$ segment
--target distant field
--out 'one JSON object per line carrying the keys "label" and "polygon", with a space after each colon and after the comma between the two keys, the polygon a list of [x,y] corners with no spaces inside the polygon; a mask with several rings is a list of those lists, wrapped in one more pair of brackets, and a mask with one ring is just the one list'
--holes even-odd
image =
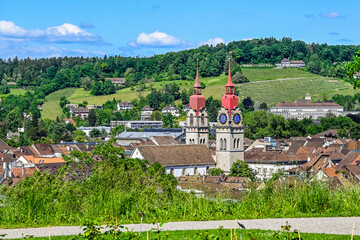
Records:
{"label": "distant field", "polygon": [[290,78],[307,77],[313,77],[318,75],[316,75],[303,70],[291,68],[278,69],[268,68],[242,68],[242,71],[245,76],[251,81],[269,80],[276,79]]}
{"label": "distant field", "polygon": [[[250,83],[237,84],[240,88],[240,99],[250,96],[254,100],[260,103],[265,102],[270,106],[278,103],[282,101],[290,102],[304,97],[306,93],[310,93],[314,100],[330,99],[334,94],[347,94],[351,95],[360,91],[360,90],[353,90],[352,86],[340,80],[328,78],[313,74],[297,69],[283,69],[261,68],[243,68],[243,73],[250,79]],[[59,104],[59,100],[62,96],[66,96],[72,103],[81,103],[86,100],[90,104],[103,104],[108,100],[114,99],[124,101],[130,101],[140,96],[136,91],[129,88],[122,89],[111,95],[101,96],[92,96],[90,92],[80,88],[77,89],[73,88],[58,91],[49,95],[46,102],[43,107],[42,116],[53,119],[62,114]],[[201,78],[200,81],[205,83],[207,87],[203,91],[204,96],[208,97],[212,96],[216,99],[221,99],[224,93],[224,86],[227,81],[227,76],[223,74],[218,77],[208,78]],[[176,81],[154,82],[153,87],[160,90],[165,84],[175,82],[182,88],[191,88],[195,81],[175,80]],[[140,94],[145,97],[150,91],[147,83],[147,89]],[[265,80],[270,80],[272,81],[258,82]],[[281,81],[275,79],[286,79]]]}
{"label": "distant field", "polygon": [[27,90],[15,88],[12,89],[11,87],[10,92],[9,94],[0,94],[0,98],[3,98],[11,94],[17,95],[24,94]]}
{"label": "distant field", "polygon": [[46,101],[43,105],[41,115],[42,113],[42,118],[47,118],[55,120],[58,115],[59,117],[62,113],[63,114],[61,109],[59,105],[59,101],[62,96],[70,97],[77,89],[75,88],[66,88],[68,89],[63,89],[55,92],[51,94],[46,97]]}

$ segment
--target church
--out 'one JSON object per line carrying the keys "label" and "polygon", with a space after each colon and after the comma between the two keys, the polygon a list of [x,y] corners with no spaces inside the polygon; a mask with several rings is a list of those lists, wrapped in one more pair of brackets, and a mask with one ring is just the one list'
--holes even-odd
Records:
{"label": "church", "polygon": [[[216,167],[221,169],[226,173],[230,173],[231,166],[238,160],[244,160],[244,128],[242,122],[242,113],[238,106],[238,98],[235,94],[235,86],[232,81],[231,74],[231,70],[230,57],[229,59],[229,64],[228,81],[225,87],[225,93],[222,99],[222,105],[219,111],[217,119],[216,136]],[[206,112],[205,98],[202,94],[202,89],[199,81],[198,64],[197,60],[196,80],[193,89],[193,94],[190,98],[190,109],[187,114],[186,123],[186,144],[204,144],[208,147],[209,135],[209,125],[208,116]]]}

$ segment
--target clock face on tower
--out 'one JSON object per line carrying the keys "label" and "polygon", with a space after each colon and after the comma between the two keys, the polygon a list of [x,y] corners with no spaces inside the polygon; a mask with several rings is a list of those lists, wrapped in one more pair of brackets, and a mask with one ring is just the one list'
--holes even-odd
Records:
{"label": "clock face on tower", "polygon": [[226,114],[222,113],[219,118],[220,122],[223,124],[225,124],[227,120],[227,118]]}
{"label": "clock face on tower", "polygon": [[234,122],[237,124],[239,124],[241,120],[241,117],[239,113],[236,113],[233,118]]}

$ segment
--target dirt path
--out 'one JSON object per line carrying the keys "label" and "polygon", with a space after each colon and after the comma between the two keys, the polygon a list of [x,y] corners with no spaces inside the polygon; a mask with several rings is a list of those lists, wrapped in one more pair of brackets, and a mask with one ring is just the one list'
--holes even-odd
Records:
{"label": "dirt path", "polygon": [[[329,218],[301,218],[279,219],[264,219],[242,220],[237,221],[241,223],[248,229],[280,230],[281,226],[285,225],[286,221],[295,229],[298,225],[301,232],[314,233],[340,234],[349,235],[351,234],[354,222],[356,225],[354,233],[360,236],[360,217],[333,217]],[[224,221],[209,221],[187,222],[171,222],[164,224],[160,229],[166,231],[177,230],[193,230],[216,229],[222,226],[228,230],[230,227],[230,220],[226,220]],[[27,235],[32,235],[35,237],[42,237],[49,236],[49,228],[30,228],[26,229],[0,229],[0,235],[6,234],[5,238],[20,238]],[[65,235],[75,235],[82,232],[81,227],[75,226],[71,226],[69,227],[51,227],[50,230],[52,236]],[[140,224],[123,225],[135,231],[140,231]],[[142,227],[142,231],[148,231],[157,226],[150,224],[144,224]],[[231,225],[234,226],[234,220]]]}

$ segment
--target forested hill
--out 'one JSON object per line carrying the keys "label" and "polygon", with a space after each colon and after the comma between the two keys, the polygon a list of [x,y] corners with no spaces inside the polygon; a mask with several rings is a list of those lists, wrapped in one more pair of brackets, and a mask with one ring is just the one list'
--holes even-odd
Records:
{"label": "forested hill", "polygon": [[235,41],[228,44],[219,44],[215,46],[204,45],[196,49],[186,50],[178,52],[171,52],[166,54],[143,58],[137,57],[123,57],[119,56],[98,58],[69,57],[30,59],[17,60],[19,59],[0,60],[0,80],[13,81],[22,86],[43,86],[51,84],[50,88],[43,90],[45,94],[60,89],[68,87],[79,87],[83,78],[88,77],[92,80],[100,81],[107,77],[125,77],[127,81],[127,86],[135,85],[139,81],[145,78],[151,78],[157,81],[177,79],[186,79],[193,80],[195,75],[196,58],[199,58],[200,73],[202,77],[218,76],[223,72],[228,52],[232,50],[232,57],[234,64],[261,63],[267,63],[274,64],[286,58],[306,61],[309,72],[330,76],[339,77],[345,76],[341,66],[333,64],[351,60],[359,46],[342,45],[330,46],[326,44],[307,44],[302,41],[294,41],[290,38],[283,38],[279,40],[271,38],[244,41]]}

